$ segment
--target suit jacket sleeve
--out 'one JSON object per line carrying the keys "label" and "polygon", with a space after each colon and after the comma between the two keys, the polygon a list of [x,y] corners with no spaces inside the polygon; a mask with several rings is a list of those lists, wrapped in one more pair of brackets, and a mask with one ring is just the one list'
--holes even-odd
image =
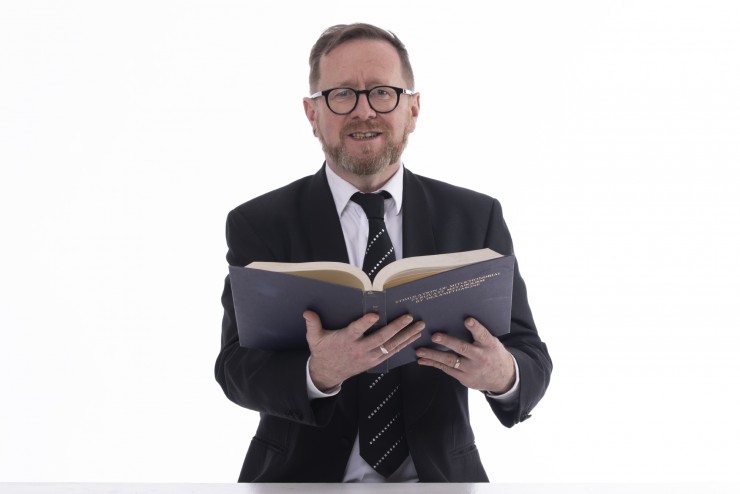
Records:
{"label": "suit jacket sleeve", "polygon": [[[492,398],[487,398],[492,409],[503,425],[510,427],[530,417],[531,411],[544,395],[549,383],[552,367],[552,362],[545,343],[539,337],[528,301],[526,286],[521,276],[517,260],[515,267],[512,301],[511,330],[509,334],[501,337],[501,341],[517,360],[520,374],[520,384],[519,395],[514,407],[503,405]],[[493,198],[489,227],[486,237],[488,243],[493,250],[501,253],[514,254],[512,239],[504,220],[501,207],[498,201]]]}
{"label": "suit jacket sleeve", "polygon": [[[480,193],[416,175],[407,170],[404,185],[404,255],[412,256],[470,250],[488,247],[502,254],[514,254],[512,239],[504,219],[502,209],[498,200]],[[512,300],[511,332],[500,339],[517,360],[520,372],[520,384],[519,393],[513,404],[503,405],[489,397],[488,402],[501,423],[508,427],[528,418],[532,410],[543,396],[548,386],[552,367],[552,363],[546,345],[539,337],[529,305],[526,287],[520,274],[518,260],[515,266]]]}
{"label": "suit jacket sleeve", "polygon": [[[230,282],[227,276],[222,296],[224,312],[222,324],[221,349],[216,361],[215,370],[216,379],[229,399],[238,405],[270,415],[306,424],[319,426],[327,424],[333,412],[336,399],[332,397],[318,400],[309,400],[305,380],[306,364],[309,354],[308,349],[295,351],[273,352],[242,348],[239,343]],[[287,251],[290,243],[281,238],[300,227],[296,224],[299,219],[288,214],[283,217],[276,217],[274,204],[280,197],[259,198],[237,208],[229,213],[226,226],[227,260],[230,265],[244,266],[253,261],[296,261],[305,260],[292,258]],[[296,197],[301,195],[297,187],[285,191],[284,197]]]}

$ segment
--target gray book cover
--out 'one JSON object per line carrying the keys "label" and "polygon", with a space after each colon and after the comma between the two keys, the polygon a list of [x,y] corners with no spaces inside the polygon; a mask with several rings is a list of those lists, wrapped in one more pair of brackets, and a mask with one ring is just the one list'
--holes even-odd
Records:
{"label": "gray book cover", "polygon": [[310,309],[319,315],[325,329],[341,329],[367,312],[376,312],[382,317],[371,331],[408,312],[417,320],[424,320],[426,327],[419,339],[369,372],[384,372],[395,367],[416,361],[415,349],[422,346],[446,350],[431,341],[431,334],[443,332],[468,341],[473,341],[463,323],[464,319],[471,316],[477,319],[495,336],[506,334],[510,331],[511,303],[514,269],[514,256],[502,256],[439,273],[380,291],[367,291],[285,273],[234,266],[229,267],[240,343],[243,347],[277,351],[307,348],[305,321],[301,313]]}

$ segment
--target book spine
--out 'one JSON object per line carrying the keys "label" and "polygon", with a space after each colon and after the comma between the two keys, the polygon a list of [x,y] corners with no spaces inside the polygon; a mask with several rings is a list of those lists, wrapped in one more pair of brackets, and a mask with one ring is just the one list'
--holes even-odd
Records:
{"label": "book spine", "polygon": [[368,291],[364,293],[363,300],[363,311],[365,314],[371,312],[376,313],[380,316],[376,324],[367,332],[371,332],[386,325],[387,323],[386,300],[386,294],[382,291]]}

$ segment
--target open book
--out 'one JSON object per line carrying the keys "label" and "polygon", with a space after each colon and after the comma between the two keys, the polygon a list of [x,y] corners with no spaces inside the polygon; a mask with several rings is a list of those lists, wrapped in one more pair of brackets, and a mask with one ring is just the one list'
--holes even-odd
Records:
{"label": "open book", "polygon": [[471,342],[471,337],[462,323],[467,316],[475,317],[495,336],[509,333],[514,265],[514,256],[503,256],[488,248],[471,251],[405,258],[393,262],[382,269],[372,283],[360,268],[345,263],[331,262],[284,263],[254,262],[245,267],[229,266],[240,343],[243,347],[279,351],[306,348],[304,310],[313,310],[319,314],[325,329],[341,329],[367,312],[376,312],[381,316],[374,328],[379,328],[407,312],[427,325],[420,338],[371,371],[382,372],[416,360],[415,349],[421,346],[446,349],[431,342],[431,334],[441,331]]}

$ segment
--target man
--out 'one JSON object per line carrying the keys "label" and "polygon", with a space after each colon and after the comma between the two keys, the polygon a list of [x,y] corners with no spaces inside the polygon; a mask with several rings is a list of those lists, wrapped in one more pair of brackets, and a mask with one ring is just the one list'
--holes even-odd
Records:
{"label": "man", "polygon": [[[369,313],[344,328],[322,328],[321,314],[305,311],[307,349],[288,352],[269,352],[239,347],[230,283],[227,277],[222,299],[224,313],[221,350],[216,363],[216,377],[228,398],[240,405],[260,412],[260,423],[249,448],[239,480],[261,482],[417,481],[480,482],[489,480],[480,461],[469,420],[468,389],[482,390],[498,420],[508,428],[525,419],[546,391],[552,366],[545,344],[539,339],[528,304],[525,286],[516,267],[513,294],[511,333],[497,340],[475,319],[460,320],[470,332],[472,343],[440,333],[433,340],[451,351],[418,348],[418,363],[407,364],[368,384],[367,371],[415,340],[425,323],[404,316],[372,333],[365,333],[378,319]],[[513,245],[496,199],[416,175],[401,165],[401,154],[419,116],[420,102],[405,46],[393,34],[365,23],[330,27],[315,44],[310,55],[310,96],[304,99],[305,114],[325,153],[325,164],[318,172],[241,205],[229,214],[227,222],[228,263],[241,266],[257,260],[286,262],[341,261],[363,266],[371,214],[356,202],[356,192],[370,193],[384,191],[382,225],[387,231],[395,258],[488,248],[511,255]],[[398,436],[379,459],[370,460],[369,445],[386,434],[385,427],[366,442],[363,438],[367,421],[375,412],[359,413],[373,387],[395,383],[387,398],[375,408],[397,410],[388,423]]]}

